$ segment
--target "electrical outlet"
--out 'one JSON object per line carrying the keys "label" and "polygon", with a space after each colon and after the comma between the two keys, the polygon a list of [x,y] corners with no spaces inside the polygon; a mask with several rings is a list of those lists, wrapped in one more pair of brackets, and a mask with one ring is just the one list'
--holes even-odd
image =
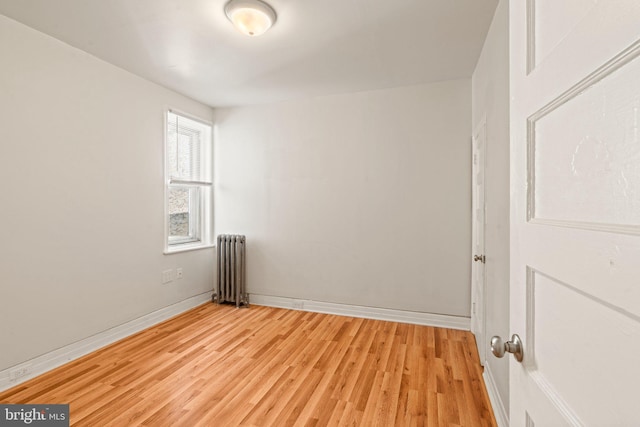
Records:
{"label": "electrical outlet", "polygon": [[170,269],[162,272],[162,284],[165,284],[173,281],[174,279],[173,275],[173,271],[174,270]]}
{"label": "electrical outlet", "polygon": [[26,376],[30,374],[31,373],[31,369],[30,365],[24,365],[10,371],[9,373],[9,377],[10,381],[14,381],[18,379]]}
{"label": "electrical outlet", "polygon": [[177,268],[176,271],[176,278],[178,279],[182,279],[183,277],[183,269],[181,268]]}

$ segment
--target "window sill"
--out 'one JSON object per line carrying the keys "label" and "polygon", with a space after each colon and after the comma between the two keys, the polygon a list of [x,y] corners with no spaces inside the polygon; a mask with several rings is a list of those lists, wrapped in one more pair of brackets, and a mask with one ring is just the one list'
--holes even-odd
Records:
{"label": "window sill", "polygon": [[215,244],[203,244],[197,243],[199,244],[186,244],[174,245],[169,247],[165,249],[163,253],[166,255],[168,255],[185,252],[198,250],[205,249],[215,248]]}

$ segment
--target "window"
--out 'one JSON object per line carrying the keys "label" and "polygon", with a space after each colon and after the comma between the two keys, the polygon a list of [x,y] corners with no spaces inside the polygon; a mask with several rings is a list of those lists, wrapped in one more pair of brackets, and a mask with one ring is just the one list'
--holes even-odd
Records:
{"label": "window", "polygon": [[166,123],[165,159],[166,201],[165,211],[166,225],[166,251],[171,252],[196,248],[211,245],[210,233],[212,188],[211,177],[212,161],[211,124],[188,117],[173,111],[168,111]]}

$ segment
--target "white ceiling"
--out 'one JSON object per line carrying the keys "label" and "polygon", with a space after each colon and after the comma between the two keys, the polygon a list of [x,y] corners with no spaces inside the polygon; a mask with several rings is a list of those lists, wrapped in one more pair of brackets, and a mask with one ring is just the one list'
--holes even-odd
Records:
{"label": "white ceiling", "polygon": [[145,78],[212,106],[224,106],[271,102],[288,99],[402,86],[452,79],[469,78],[473,71],[498,0],[267,0],[278,14],[278,20],[269,32],[254,39],[237,32],[226,18],[223,10],[226,0],[0,0],[0,13],[14,19]]}

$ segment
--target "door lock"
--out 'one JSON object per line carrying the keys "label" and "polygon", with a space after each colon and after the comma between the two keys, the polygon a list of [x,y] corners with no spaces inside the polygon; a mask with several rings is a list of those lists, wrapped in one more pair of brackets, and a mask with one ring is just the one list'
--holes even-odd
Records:
{"label": "door lock", "polygon": [[473,259],[475,262],[480,261],[480,262],[485,263],[485,256],[483,255],[474,255],[474,257]]}
{"label": "door lock", "polygon": [[496,357],[501,358],[504,356],[505,352],[512,353],[517,361],[520,362],[523,360],[523,348],[522,341],[517,334],[512,334],[511,341],[503,342],[502,338],[498,336],[493,336],[491,340],[491,348],[492,352]]}

